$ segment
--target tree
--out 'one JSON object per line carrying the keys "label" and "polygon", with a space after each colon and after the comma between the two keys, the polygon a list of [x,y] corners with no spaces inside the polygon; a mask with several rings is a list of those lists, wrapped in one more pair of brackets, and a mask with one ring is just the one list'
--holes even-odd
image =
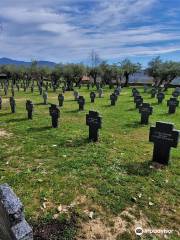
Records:
{"label": "tree", "polygon": [[128,59],[126,59],[121,62],[120,63],[120,67],[123,73],[123,75],[125,78],[125,82],[124,86],[128,86],[129,80],[129,75],[133,74],[141,70],[141,65],[138,63],[133,63]]}
{"label": "tree", "polygon": [[155,82],[155,86],[166,85],[166,88],[167,90],[167,86],[178,76],[180,76],[180,62],[168,61],[163,62],[160,58],[161,57],[158,57],[149,62],[147,71],[149,75],[153,77]]}
{"label": "tree", "polygon": [[146,71],[149,75],[150,76],[152,76],[154,78],[155,86],[158,84],[160,77],[160,70],[162,65],[162,61],[159,56],[153,59],[148,63],[148,67]]}
{"label": "tree", "polygon": [[89,69],[88,67],[89,72],[88,70],[88,75],[92,77],[94,81],[95,85],[97,82],[97,78],[99,73],[100,75],[100,71],[99,66],[101,63],[102,62],[98,54],[93,49],[90,55],[90,64],[91,62],[90,66],[91,65]]}

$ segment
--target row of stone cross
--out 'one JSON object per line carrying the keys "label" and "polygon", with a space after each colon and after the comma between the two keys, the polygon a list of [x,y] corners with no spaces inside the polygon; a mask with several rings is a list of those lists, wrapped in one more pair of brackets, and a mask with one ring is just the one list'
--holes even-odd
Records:
{"label": "row of stone cross", "polygon": [[[149,103],[145,103],[144,104],[143,99],[139,92],[136,88],[133,88],[132,91],[132,95],[134,98],[134,103],[136,104],[136,108],[138,108],[140,113],[141,113],[141,124],[148,124],[148,120],[150,115],[152,114],[153,110]],[[176,94],[177,97],[173,97],[171,98],[167,101],[167,105],[169,108],[168,114],[172,114],[176,112],[176,109],[179,105],[178,96],[180,95]],[[158,104],[160,104],[162,103],[164,98],[165,98],[165,94],[162,92],[160,92],[157,94]],[[154,94],[153,97],[155,97]]]}

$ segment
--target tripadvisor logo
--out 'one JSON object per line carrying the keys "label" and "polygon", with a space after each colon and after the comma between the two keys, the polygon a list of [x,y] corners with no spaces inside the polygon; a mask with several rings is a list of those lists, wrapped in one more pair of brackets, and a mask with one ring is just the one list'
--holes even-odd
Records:
{"label": "tripadvisor logo", "polygon": [[141,236],[143,233],[143,229],[141,227],[137,227],[135,230],[135,232],[137,236]]}
{"label": "tripadvisor logo", "polygon": [[173,232],[173,230],[165,229],[144,229],[141,227],[137,227],[135,230],[135,232],[137,236],[141,236],[143,234],[172,234]]}

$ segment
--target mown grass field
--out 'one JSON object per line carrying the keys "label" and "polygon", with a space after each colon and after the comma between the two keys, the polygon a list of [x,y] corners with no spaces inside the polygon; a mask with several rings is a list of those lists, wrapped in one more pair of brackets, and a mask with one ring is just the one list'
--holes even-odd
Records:
{"label": "mown grass field", "polygon": [[[173,115],[167,115],[168,110],[166,100],[170,98],[172,90],[168,90],[163,105],[157,105],[157,99],[151,99],[149,93],[143,93],[143,89],[139,88],[145,102],[151,103],[153,107],[153,114],[150,118],[150,124],[146,126],[139,125],[140,115],[134,104],[130,88],[123,89],[116,106],[111,107],[109,98],[110,90],[106,88],[102,99],[96,98],[95,103],[90,103],[89,91],[84,86],[79,91],[86,99],[85,111],[78,112],[78,104],[74,100],[72,92],[66,92],[64,106],[61,110],[59,129],[52,129],[48,106],[41,104],[43,101],[37,90],[33,93],[21,91],[15,94],[17,109],[15,114],[10,114],[9,100],[0,89],[3,97],[3,106],[0,112],[0,128],[1,134],[0,143],[0,183],[7,182],[21,199],[25,207],[26,219],[32,224],[49,222],[55,217],[65,226],[59,237],[52,239],[84,239],[90,239],[89,226],[101,228],[94,233],[95,239],[138,239],[134,232],[135,227],[140,225],[145,228],[160,229],[174,229],[168,239],[178,239],[179,221],[179,176],[180,148],[172,149],[170,165],[162,169],[156,169],[152,167],[150,162],[152,157],[153,144],[148,141],[150,125],[154,125],[158,121],[170,122],[175,124],[176,129],[180,129],[180,109]],[[87,139],[88,135],[88,128],[85,123],[85,117],[89,110],[96,110],[100,112],[103,124],[100,133],[100,139],[98,143],[89,143]],[[27,114],[25,108],[26,99],[31,99],[35,105],[33,120],[27,120]],[[48,97],[48,103],[57,103],[57,94],[50,91]],[[142,239],[164,239],[164,235],[143,235]],[[72,214],[76,220],[72,222]]]}

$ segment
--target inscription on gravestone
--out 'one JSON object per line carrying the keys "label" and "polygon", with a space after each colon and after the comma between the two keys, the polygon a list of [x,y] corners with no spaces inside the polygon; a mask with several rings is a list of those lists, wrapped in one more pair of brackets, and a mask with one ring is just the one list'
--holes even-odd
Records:
{"label": "inscription on gravestone", "polygon": [[175,130],[174,129],[174,125],[169,123],[161,122],[156,122],[156,126],[150,128],[149,140],[154,143],[153,157],[153,161],[167,166],[170,158],[170,153],[171,147],[176,148],[178,144],[179,138],[179,131]]}

